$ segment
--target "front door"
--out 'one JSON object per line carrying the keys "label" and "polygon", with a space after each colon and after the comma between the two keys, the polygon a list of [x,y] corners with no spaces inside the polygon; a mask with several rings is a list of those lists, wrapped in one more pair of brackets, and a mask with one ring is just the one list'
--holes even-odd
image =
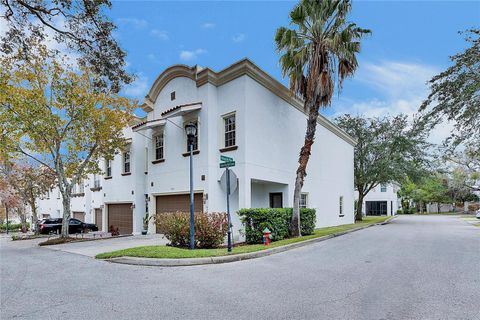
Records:
{"label": "front door", "polygon": [[283,193],[270,193],[270,208],[283,208]]}
{"label": "front door", "polygon": [[99,231],[103,231],[102,224],[102,209],[95,209],[95,223],[97,226]]}

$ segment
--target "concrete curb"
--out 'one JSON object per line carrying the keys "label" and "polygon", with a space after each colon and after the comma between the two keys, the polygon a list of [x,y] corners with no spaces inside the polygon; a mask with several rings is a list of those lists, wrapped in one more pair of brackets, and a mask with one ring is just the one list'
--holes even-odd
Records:
{"label": "concrete curb", "polygon": [[255,252],[224,256],[201,258],[166,259],[156,258],[124,257],[120,257],[103,260],[114,263],[133,265],[170,267],[181,266],[188,266],[227,263],[234,262],[262,257],[298,248],[322,241],[354,232],[374,226],[379,225],[384,225],[389,223],[396,217],[394,216],[382,222],[376,223],[329,235],[282,246]]}

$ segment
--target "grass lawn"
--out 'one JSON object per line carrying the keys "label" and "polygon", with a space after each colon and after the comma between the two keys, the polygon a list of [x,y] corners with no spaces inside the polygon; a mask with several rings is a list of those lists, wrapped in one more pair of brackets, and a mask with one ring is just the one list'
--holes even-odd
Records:
{"label": "grass lawn", "polygon": [[231,253],[227,253],[226,248],[210,249],[200,249],[192,250],[166,246],[144,246],[103,253],[96,255],[96,259],[105,259],[125,256],[134,257],[157,258],[171,258],[175,259],[184,258],[191,258],[212,257],[253,252],[281,246],[328,235],[384,221],[390,217],[381,216],[379,217],[364,217],[363,221],[352,224],[316,229],[314,234],[302,237],[286,239],[274,242],[267,246],[262,245],[264,244],[245,245],[234,247]]}

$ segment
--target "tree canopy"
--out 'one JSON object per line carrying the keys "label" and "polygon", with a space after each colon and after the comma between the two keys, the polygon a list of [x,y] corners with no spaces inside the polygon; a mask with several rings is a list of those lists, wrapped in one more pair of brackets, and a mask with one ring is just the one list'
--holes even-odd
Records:
{"label": "tree canopy", "polygon": [[134,103],[130,100],[104,90],[99,91],[95,85],[96,75],[86,68],[76,71],[65,67],[65,63],[51,56],[45,48],[39,47],[36,55],[25,62],[21,57],[0,57],[0,137],[0,149],[4,158],[11,159],[16,156],[22,156],[37,162],[55,173],[58,186],[63,197],[64,213],[64,236],[68,235],[68,220],[70,216],[70,203],[71,187],[88,173],[100,172],[99,161],[103,158],[112,158],[115,151],[124,147],[125,143],[122,130],[127,126]]}
{"label": "tree canopy", "polygon": [[[126,64],[125,59],[126,54],[120,47],[113,35],[115,26],[104,13],[112,6],[110,0],[99,0],[95,1],[85,0],[81,1],[61,0],[50,1],[42,0],[1,0],[2,14],[0,18],[6,20],[8,29],[6,33],[0,40],[1,51],[5,54],[16,54],[19,49],[27,60],[36,52],[29,50],[38,43],[48,43],[48,41],[55,41],[59,44],[64,44],[78,54],[78,64],[87,67],[98,76],[94,79],[96,87],[110,87],[114,92],[118,92],[122,84],[127,84],[131,82],[132,78],[125,69]],[[53,45],[51,50],[58,52],[58,45]]]}
{"label": "tree canopy", "polygon": [[357,140],[354,158],[354,179],[355,187],[359,194],[356,216],[358,220],[362,219],[363,198],[374,188],[382,183],[401,182],[408,176],[422,175],[425,170],[426,150],[428,145],[426,141],[426,133],[416,128],[411,127],[405,115],[399,115],[394,117],[376,118],[364,118],[360,116],[354,117],[348,114],[336,118],[335,121],[337,125]]}
{"label": "tree canopy", "polygon": [[445,143],[454,149],[459,145],[463,144],[475,150],[477,156],[480,155],[480,29],[471,29],[466,32],[466,40],[471,46],[462,53],[457,54],[451,57],[453,64],[446,70],[435,76],[429,81],[431,92],[428,97],[421,106],[422,118],[424,124],[430,127],[436,126],[446,120],[454,122],[455,129]]}

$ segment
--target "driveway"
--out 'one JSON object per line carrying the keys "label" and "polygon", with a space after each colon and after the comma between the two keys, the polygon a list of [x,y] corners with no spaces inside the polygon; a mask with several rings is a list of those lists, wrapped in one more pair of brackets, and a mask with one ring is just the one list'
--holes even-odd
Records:
{"label": "driveway", "polygon": [[93,257],[100,253],[140,246],[163,245],[169,242],[157,233],[152,235],[140,235],[115,238],[110,238],[98,240],[69,243],[58,245],[48,246],[42,247],[52,250],[67,252]]}
{"label": "driveway", "polygon": [[0,319],[231,319],[463,319],[480,319],[480,229],[455,217],[441,216],[400,216],[388,225],[376,226],[309,246],[258,259],[218,265],[168,268],[121,265],[96,260],[85,256],[35,247],[30,241],[8,242],[4,239],[0,240],[1,295],[0,300]]}

